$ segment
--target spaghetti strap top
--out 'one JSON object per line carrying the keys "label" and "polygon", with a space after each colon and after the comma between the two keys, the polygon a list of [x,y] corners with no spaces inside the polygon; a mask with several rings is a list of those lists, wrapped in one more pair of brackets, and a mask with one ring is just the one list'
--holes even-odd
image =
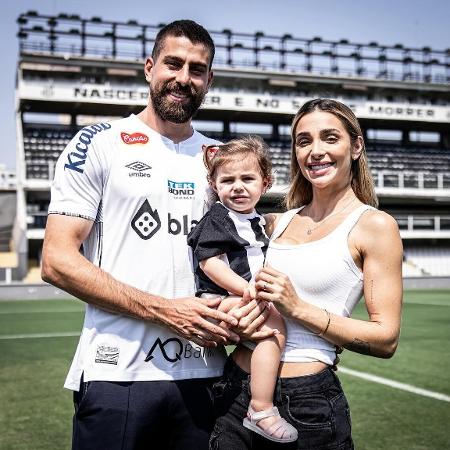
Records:
{"label": "spaghetti strap top", "polygon": [[[363,292],[363,274],[354,262],[348,247],[348,236],[366,210],[376,210],[368,205],[362,205],[353,211],[332,231],[324,237],[315,241],[299,244],[281,244],[274,242],[283,232],[295,216],[302,208],[290,210],[282,215],[271,237],[266,258],[266,262],[278,271],[288,275],[299,297],[303,300],[337,315],[348,317],[362,296]],[[316,335],[295,321],[286,318],[287,337],[285,350],[282,356],[282,361],[295,362],[302,362],[321,361],[327,364],[333,364],[335,353],[334,346],[322,338]]]}

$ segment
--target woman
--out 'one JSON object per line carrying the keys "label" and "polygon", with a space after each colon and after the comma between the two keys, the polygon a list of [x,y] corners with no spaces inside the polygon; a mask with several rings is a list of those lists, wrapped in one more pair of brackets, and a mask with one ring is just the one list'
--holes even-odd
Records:
{"label": "woman", "polygon": [[[298,429],[298,441],[291,447],[284,444],[283,448],[312,449],[353,449],[348,404],[338,379],[332,369],[338,347],[375,357],[390,358],[395,352],[399,339],[402,296],[402,247],[397,225],[392,217],[376,209],[377,201],[367,162],[361,128],[351,109],[339,102],[327,99],[315,99],[304,104],[292,122],[291,184],[286,199],[287,212],[281,215],[270,215],[268,233],[272,235],[266,259],[266,266],[256,277],[256,299],[272,302],[285,317],[288,336],[279,371],[279,378],[274,400],[282,416]],[[248,406],[248,374],[250,366],[250,351],[239,345],[227,362],[223,378],[214,388],[218,417],[210,442],[211,449],[262,449],[257,438],[241,426],[242,416],[246,414]],[[369,320],[354,319],[349,316],[363,294]]]}

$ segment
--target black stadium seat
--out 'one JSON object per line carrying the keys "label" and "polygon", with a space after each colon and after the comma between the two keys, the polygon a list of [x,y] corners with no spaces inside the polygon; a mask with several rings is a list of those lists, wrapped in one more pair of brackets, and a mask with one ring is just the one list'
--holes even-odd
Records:
{"label": "black stadium seat", "polygon": [[26,175],[27,179],[36,179],[49,180],[53,174],[53,168],[59,156],[74,134],[71,130],[58,128],[57,124],[53,129],[34,127],[26,127],[24,130],[24,135],[23,139],[26,168]]}

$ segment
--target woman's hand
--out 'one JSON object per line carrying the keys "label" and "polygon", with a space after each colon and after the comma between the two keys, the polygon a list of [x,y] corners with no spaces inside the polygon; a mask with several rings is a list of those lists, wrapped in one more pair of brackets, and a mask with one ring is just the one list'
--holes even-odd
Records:
{"label": "woman's hand", "polygon": [[279,312],[286,316],[295,318],[296,314],[303,303],[298,297],[289,277],[267,265],[258,273],[255,279],[257,292],[256,299],[272,302],[277,308]]}

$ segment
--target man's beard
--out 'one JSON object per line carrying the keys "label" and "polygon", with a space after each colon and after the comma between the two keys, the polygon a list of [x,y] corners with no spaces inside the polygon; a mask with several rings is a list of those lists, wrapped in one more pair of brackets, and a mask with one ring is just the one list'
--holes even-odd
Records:
{"label": "man's beard", "polygon": [[[201,105],[206,92],[197,92],[193,87],[183,86],[176,82],[167,82],[150,88],[150,95],[155,113],[163,120],[175,123],[185,123],[189,121],[197,111]],[[169,96],[170,92],[186,95],[188,101],[184,102],[178,102],[170,100]]]}

